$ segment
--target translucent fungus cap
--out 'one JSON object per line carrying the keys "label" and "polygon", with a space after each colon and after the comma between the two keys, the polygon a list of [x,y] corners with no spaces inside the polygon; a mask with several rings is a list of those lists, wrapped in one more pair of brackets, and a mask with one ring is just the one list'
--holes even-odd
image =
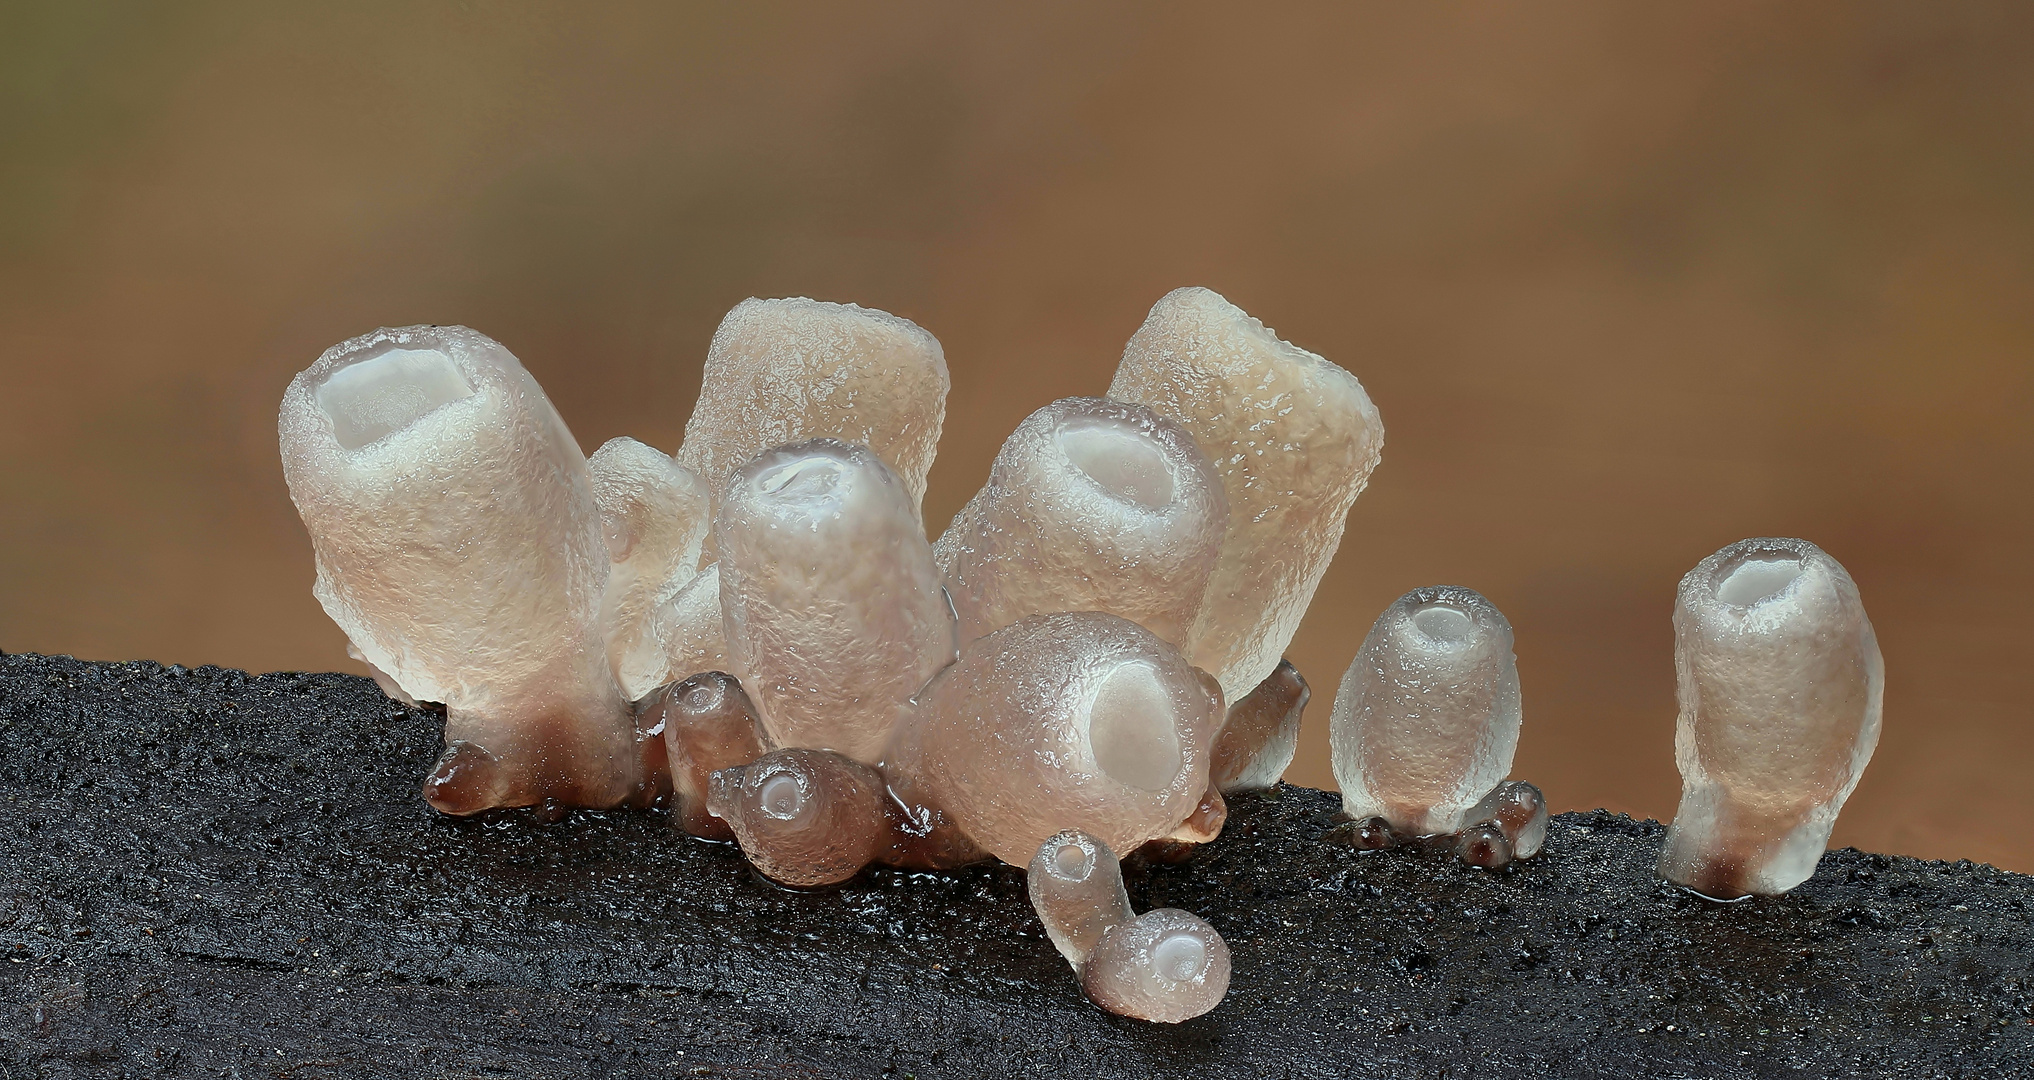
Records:
{"label": "translucent fungus cap", "polygon": [[911,497],[896,474],[869,448],[823,439],[767,451],[735,472],[727,488],[716,520],[723,627],[733,671],[750,695],[767,731],[779,745],[833,749],[867,763],[878,760],[920,687],[955,657],[955,626]]}
{"label": "translucent fungus cap", "polygon": [[715,772],[709,781],[708,810],[728,823],[752,864],[768,878],[792,887],[816,887],[846,880],[868,864],[887,843],[889,828],[881,778],[872,768],[828,750],[786,749],[773,751],[749,764]]}
{"label": "translucent fungus cap", "polygon": [[1294,759],[1304,711],[1311,697],[1310,686],[1289,661],[1282,660],[1275,671],[1246,696],[1229,707],[1211,757],[1210,780],[1222,794],[1262,790],[1275,786]]}
{"label": "translucent fungus cap", "polygon": [[958,513],[934,551],[958,615],[964,644],[1032,614],[1088,610],[1103,611],[1132,620],[1174,644],[1184,643],[1203,602],[1205,583],[1215,567],[1228,517],[1219,477],[1186,430],[1141,406],[1096,398],[1069,398],[1052,403],[1029,416],[1003,444],[984,488]]}
{"label": "translucent fungus cap", "polygon": [[1079,830],[1065,830],[1045,840],[1027,868],[1027,890],[1033,906],[1057,949],[1077,969],[1086,962],[1107,928],[1134,918],[1123,882],[1118,858],[1101,840]]}
{"label": "translucent fungus cap", "polygon": [[1069,826],[1087,832],[1117,851],[1166,835],[1192,813],[1207,787],[1207,750],[1220,714],[1220,694],[1168,644],[1128,620],[1098,612],[1032,616],[975,642],[921,694],[922,703],[893,760],[897,768],[978,843],[1008,863],[1027,865],[1046,838]]}
{"label": "translucent fungus cap", "polygon": [[731,310],[715,332],[705,363],[700,394],[676,459],[707,479],[717,501],[734,471],[768,448],[823,438],[867,446],[897,473],[916,513],[941,432],[950,380],[940,344],[933,335],[908,320],[883,311],[804,298],[748,299]]}
{"label": "translucent fungus cap", "polygon": [[1681,581],[1674,613],[1679,709],[1675,753],[1685,785],[1660,867],[1668,878],[1714,896],[1783,892],[1812,875],[1838,813],[1876,748],[1881,722],[1883,666],[1873,630],[1852,577],[1836,560],[1805,539],[1751,538],[1731,545],[1706,558]]}
{"label": "translucent fungus cap", "polygon": [[1155,1022],[1178,1023],[1211,1011],[1225,996],[1230,976],[1230,955],[1224,939],[1205,920],[1180,909],[1160,908],[1110,928],[1097,944],[1082,972],[1084,989],[1095,1002],[1112,1013]]}
{"label": "translucent fungus cap", "polygon": [[1218,677],[1226,700],[1238,700],[1273,672],[1341,541],[1348,513],[1380,457],[1384,433],[1378,412],[1353,374],[1283,339],[1211,289],[1183,287],[1161,298],[1126,347],[1107,397],[1140,404],[1186,429],[1220,474],[1229,510],[1222,548],[1186,650],[1194,663]]}
{"label": "translucent fungus cap", "polygon": [[1520,726],[1522,707],[1510,624],[1493,604],[1472,589],[1437,585],[1408,592],[1382,612],[1342,680],[1329,723],[1334,772],[1344,797],[1344,813],[1353,818],[1383,817],[1394,829],[1416,834],[1452,833],[1462,826],[1465,813],[1510,773]]}

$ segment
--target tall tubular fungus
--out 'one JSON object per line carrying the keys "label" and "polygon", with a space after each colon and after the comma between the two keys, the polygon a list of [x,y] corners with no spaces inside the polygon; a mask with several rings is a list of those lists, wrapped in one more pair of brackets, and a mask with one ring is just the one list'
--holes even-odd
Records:
{"label": "tall tubular fungus", "polygon": [[1842,565],[1813,544],[1800,539],[1756,538],[1734,543],[1705,559],[1681,580],[1674,612],[1679,703],[1675,756],[1684,780],[1683,795],[1664,847],[1659,871],[1669,880],[1718,898],[1785,892],[1813,875],[1840,809],[1870,760],[1880,734],[1883,679],[1882,657],[1856,586]]}
{"label": "tall tubular fungus", "polygon": [[1341,682],[1329,722],[1332,766],[1343,795],[1344,815],[1359,820],[1380,816],[1396,831],[1412,834],[1452,833],[1462,827],[1466,814],[1510,772],[1521,724],[1521,700],[1510,625],[1494,605],[1475,591],[1450,585],[1416,589],[1393,603],[1379,616]]}
{"label": "tall tubular fungus", "polygon": [[723,619],[732,670],[755,703],[765,728],[780,746],[832,749],[867,763],[877,762],[920,687],[955,657],[954,622],[908,489],[869,448],[822,439],[769,451],[736,471],[726,489],[716,524]]}
{"label": "tall tubular fungus", "polygon": [[949,377],[940,342],[916,324],[883,311],[800,298],[762,300],[751,298],[732,309],[715,332],[705,364],[701,391],[676,460],[706,479],[718,501],[732,473],[768,448],[824,437],[868,447],[898,474],[917,513],[943,423]]}
{"label": "tall tubular fungus", "polygon": [[1002,445],[984,488],[961,510],[933,550],[959,618],[961,641],[967,643],[1029,615],[1068,611],[1107,611],[1138,623],[1166,641],[1182,646],[1202,606],[1205,584],[1216,565],[1228,516],[1220,479],[1186,430],[1138,405],[1095,398],[1068,398],[1050,404],[1029,416]]}
{"label": "tall tubular fungus", "polygon": [[1230,513],[1221,552],[1186,651],[1195,664],[1218,677],[1226,700],[1239,700],[1274,671],[1342,538],[1348,513],[1380,457],[1384,434],[1379,414],[1355,376],[1319,356],[1284,342],[1259,322],[1211,290],[1185,287],[1163,296],[1128,344],[1107,396],[1141,404],[1188,430],[1220,474]]}
{"label": "tall tubular fungus", "polygon": [[553,800],[566,805],[612,806],[632,792],[638,770],[633,721],[608,663],[601,618],[610,562],[585,458],[536,382],[501,344],[461,326],[382,329],[335,346],[291,382],[282,405],[278,428],[286,480],[313,543],[317,572],[313,593],[362,656],[413,698],[447,705],[447,753],[425,786],[431,805],[452,815]]}
{"label": "tall tubular fungus", "polygon": [[925,690],[912,724],[906,728],[891,762],[905,797],[921,794],[985,849],[1011,865],[1027,865],[1044,839],[1065,828],[1078,828],[1123,852],[1170,833],[1194,811],[1207,787],[1207,752],[1222,712],[1219,691],[1165,642],[1129,620],[1095,611],[1031,616],[975,642]]}

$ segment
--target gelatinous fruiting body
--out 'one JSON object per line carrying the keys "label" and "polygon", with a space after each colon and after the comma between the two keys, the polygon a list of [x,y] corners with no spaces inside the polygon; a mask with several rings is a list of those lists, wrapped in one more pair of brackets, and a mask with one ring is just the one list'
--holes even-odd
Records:
{"label": "gelatinous fruiting body", "polygon": [[1228,513],[1220,479],[1186,430],[1139,405],[1096,398],[1068,398],[1050,404],[1029,416],[1003,444],[984,488],[958,513],[934,551],[958,616],[963,644],[1030,615],[1069,611],[1104,611],[1130,619],[1177,646],[1184,644],[1203,602],[1205,586],[1220,553]]}
{"label": "gelatinous fruiting body", "polygon": [[383,329],[335,346],[290,383],[278,423],[286,478],[317,555],[314,594],[363,657],[414,699],[446,704],[448,753],[425,784],[431,805],[452,815],[550,801],[563,805],[613,806],[633,792],[638,768],[633,721],[608,663],[601,618],[610,560],[585,460],[567,428],[527,370],[500,344],[462,326]]}
{"label": "gelatinous fruiting body", "polygon": [[710,671],[721,671],[730,667],[721,602],[721,579],[719,565],[715,562],[703,568],[668,600],[658,606],[652,614],[652,632],[662,644],[669,673],[675,679]]}
{"label": "gelatinous fruiting body", "polygon": [[713,840],[733,840],[734,835],[724,820],[713,816],[706,807],[710,776],[717,771],[752,763],[770,749],[749,699],[736,679],[722,672],[712,671],[694,675],[660,689],[644,701],[638,722],[641,733],[656,737],[663,749],[669,777],[672,825],[692,835]]}
{"label": "gelatinous fruiting body", "polygon": [[1081,970],[1083,988],[1098,1005],[1115,1014],[1164,1023],[1179,1023],[1212,1010],[1225,996],[1230,976],[1229,950],[1220,935],[1203,919],[1180,909],[1160,908],[1108,928]]}
{"label": "gelatinous fruiting body", "polygon": [[1027,868],[1027,889],[1031,903],[1057,949],[1077,970],[1085,963],[1109,927],[1136,918],[1125,890],[1118,858],[1103,842],[1079,830],[1065,830],[1045,840]]}
{"label": "gelatinous fruiting body", "polygon": [[1226,822],[1227,804],[1219,790],[1211,782],[1193,812],[1167,836],[1146,842],[1132,854],[1145,862],[1180,863],[1189,860],[1200,847],[1218,838]]}
{"label": "gelatinous fruiting body", "polygon": [[1515,860],[1533,858],[1543,847],[1550,817],[1543,796],[1535,785],[1520,781],[1508,781],[1498,785],[1464,815],[1466,825],[1456,838],[1455,852],[1467,863],[1494,869]]}
{"label": "gelatinous fruiting body", "polygon": [[776,745],[831,749],[869,763],[877,762],[919,688],[955,657],[954,621],[909,493],[897,475],[869,449],[828,439],[770,450],[735,472],[716,520],[723,622],[731,665]]}
{"label": "gelatinous fruiting body", "polygon": [[1230,972],[1228,946],[1210,924],[1180,909],[1159,909],[1137,917],[1130,906],[1117,858],[1106,843],[1079,829],[1068,829],[1047,838],[1032,856],[1027,869],[1027,889],[1034,909],[1055,945],[1077,973],[1092,1000],[1112,1013],[1150,1021],[1177,1023],[1210,1011],[1226,994]]}
{"label": "gelatinous fruiting body", "polygon": [[1260,323],[1209,289],[1184,287],[1161,298],[1128,345],[1107,396],[1144,405],[1188,430],[1221,475],[1229,512],[1224,544],[1186,651],[1196,665],[1218,676],[1227,700],[1239,699],[1273,673],[1343,535],[1346,517],[1380,457],[1384,426],[1358,379],[1319,356],[1282,341]]}
{"label": "gelatinous fruiting body", "polygon": [[1510,772],[1521,723],[1520,693],[1510,624],[1488,600],[1466,587],[1436,586],[1413,590],[1389,606],[1376,621],[1342,680],[1329,722],[1332,766],[1343,795],[1343,814],[1356,820],[1381,816],[1397,832],[1410,835],[1451,834],[1463,826],[1464,814]]}
{"label": "gelatinous fruiting body", "polygon": [[890,821],[885,810],[883,781],[874,769],[832,751],[784,748],[765,755],[753,763],[714,772],[709,783],[708,806],[711,813],[727,821],[748,859],[760,873],[782,884],[806,889],[846,881],[870,862],[889,842]]}
{"label": "gelatinous fruiting body", "polygon": [[656,449],[631,438],[616,438],[603,445],[587,462],[612,564],[602,612],[610,660],[625,696],[633,702],[684,673],[671,672],[671,650],[656,614],[695,576],[700,552],[711,523],[706,482]]}
{"label": "gelatinous fruiting body", "polygon": [[1756,538],[1732,544],[1702,561],[1680,583],[1674,614],[1679,703],[1675,754],[1685,784],[1679,810],[1669,830],[1660,866],[1665,878],[1718,898],[1785,892],[1813,875],[1841,806],[1860,778],[1880,735],[1883,682],[1882,658],[1855,583],[1839,563],[1813,544],[1800,539]]}
{"label": "gelatinous fruiting body", "polygon": [[1171,646],[1136,624],[1111,614],[1083,612],[1032,616],[972,643],[923,693],[920,706],[889,761],[903,784],[949,814],[969,837],[1003,861],[1025,866],[1045,839],[1065,828],[1079,828],[1121,852],[1170,833],[1193,812],[1207,787],[1207,751],[1221,713],[1219,692]]}
{"label": "gelatinous fruiting body", "polygon": [[1224,794],[1263,790],[1275,786],[1295,756],[1304,710],[1310,699],[1310,686],[1289,661],[1283,660],[1255,689],[1231,705],[1211,755],[1210,778],[1215,787]]}
{"label": "gelatinous fruiting body", "polygon": [[916,514],[943,423],[949,376],[939,341],[912,322],[878,310],[800,298],[766,300],[750,298],[731,310],[715,333],[706,359],[700,394],[676,460],[706,479],[718,501],[734,471],[768,448],[823,438],[867,446],[899,475]]}

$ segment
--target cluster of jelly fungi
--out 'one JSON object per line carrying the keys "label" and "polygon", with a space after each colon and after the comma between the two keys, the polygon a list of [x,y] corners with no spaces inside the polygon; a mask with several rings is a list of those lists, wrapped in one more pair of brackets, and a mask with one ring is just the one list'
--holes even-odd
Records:
{"label": "cluster of jelly fungi", "polygon": [[[804,299],[743,301],[713,335],[699,399],[675,455],[620,437],[586,457],[534,379],[502,345],[465,327],[387,328],[335,346],[289,385],[279,419],[285,477],[314,544],[317,598],[390,696],[445,706],[445,750],[423,786],[430,805],[451,816],[520,806],[661,808],[684,834],[737,844],[760,875],[789,888],[832,886],[874,864],[933,871],[992,858],[1027,868],[1033,906],[1093,1001],[1122,1015],[1173,1023],[1213,1009],[1228,987],[1228,947],[1206,921],[1172,908],[1132,913],[1115,852],[1179,861],[1221,834],[1230,795],[1273,788],[1293,758],[1309,686],[1283,655],[1380,455],[1384,428],[1361,384],[1345,370],[1287,342],[1209,289],[1180,289],[1162,298],[1130,341],[1106,397],[1061,399],[1024,419],[996,456],[985,485],[931,542],[920,509],[943,420],[949,376],[940,342],[913,322],[879,311]],[[1689,786],[1661,868],[1668,878],[1716,894],[1782,890],[1806,875],[1877,734],[1878,657],[1851,582],[1834,560],[1800,541],[1750,541],[1708,560],[1684,582],[1675,618],[1682,685],[1679,755]],[[1332,835],[1358,847],[1441,847],[1492,869],[1539,852],[1549,820],[1538,788],[1507,779],[1520,728],[1520,695],[1509,622],[1471,590],[1441,586],[1409,592],[1379,618],[1339,688],[1330,733],[1348,823]],[[1746,727],[1766,723],[1829,751],[1808,759],[1747,749]],[[1856,692],[1775,722],[1801,680],[1852,679]],[[1813,653],[1786,671],[1745,659],[1775,647]]]}

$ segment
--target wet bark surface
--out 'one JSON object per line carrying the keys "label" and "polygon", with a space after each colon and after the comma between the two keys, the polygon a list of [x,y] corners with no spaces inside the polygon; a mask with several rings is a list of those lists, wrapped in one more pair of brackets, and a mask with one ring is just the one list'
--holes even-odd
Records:
{"label": "wet bark surface", "polygon": [[643,811],[449,820],[426,808],[417,789],[439,748],[440,718],[386,700],[368,680],[333,674],[264,674],[15,655],[0,670],[0,1079],[85,1076],[392,1077],[894,1076],[933,1077],[1972,1077],[2034,1074],[2034,879],[1983,866],[1831,851],[1811,881],[1786,897],[1719,906],[1660,883],[1653,873],[1662,827],[1602,812],[1558,815],[1540,858],[1493,873],[1406,852],[1362,852],[1322,843],[1337,797],[1299,787],[1233,800],[1225,834],[1186,864],[1126,867],[1136,907],[1182,906],[1211,920],[1234,951],[1233,988],[1215,1012],[1173,1028],[1114,1018],[1090,1006],[1030,911],[1019,870],[989,866],[936,876],[879,871],[819,894],[788,893],[754,878],[736,850],[675,835]]}

